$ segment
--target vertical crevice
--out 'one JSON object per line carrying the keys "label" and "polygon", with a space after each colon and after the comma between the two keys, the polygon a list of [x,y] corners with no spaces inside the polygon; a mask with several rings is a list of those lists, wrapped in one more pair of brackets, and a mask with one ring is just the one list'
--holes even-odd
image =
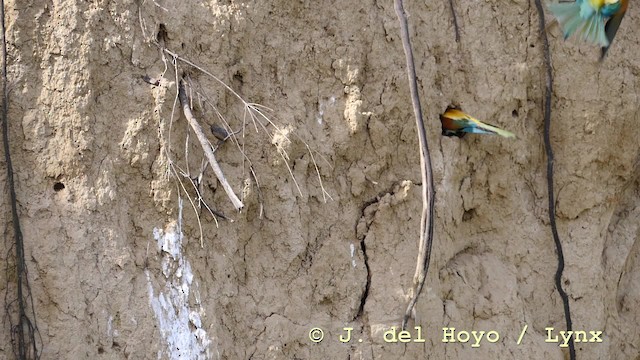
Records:
{"label": "vertical crevice", "polygon": [[357,314],[355,319],[361,318],[364,311],[364,307],[366,303],[368,297],[371,281],[371,275],[366,248],[365,239],[367,237],[363,237],[363,238],[360,242],[361,249],[363,254],[363,260],[367,273],[367,277],[364,291],[361,297],[361,299]]}
{"label": "vertical crevice", "polygon": [[[372,200],[368,201],[362,206],[359,219],[355,230],[357,239],[359,239],[360,246],[363,256],[363,260],[366,271],[366,281],[364,290],[361,296],[360,302],[357,313],[353,319],[354,321],[362,317],[367,299],[369,294],[371,283],[371,273],[366,245],[366,239],[373,216],[368,219],[367,220],[366,209],[379,201],[379,196],[377,196]],[[358,230],[358,224],[361,220],[365,223],[365,227],[362,232]]]}

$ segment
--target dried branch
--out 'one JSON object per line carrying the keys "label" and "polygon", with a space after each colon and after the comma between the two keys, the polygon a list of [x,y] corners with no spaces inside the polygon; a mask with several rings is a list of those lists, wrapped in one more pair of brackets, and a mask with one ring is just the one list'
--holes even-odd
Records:
{"label": "dried branch", "polygon": [[431,161],[418,92],[417,82],[413,57],[409,36],[408,24],[406,15],[404,11],[402,0],[395,0],[395,9],[401,25],[401,36],[406,57],[407,69],[412,100],[421,151],[420,152],[420,157],[422,180],[422,199],[423,205],[420,228],[420,239],[416,269],[414,276],[414,285],[412,297],[405,312],[402,323],[402,329],[405,329],[414,307],[416,304],[425,282],[429,265],[433,239],[434,223],[434,207],[435,193],[433,181]]}
{"label": "dried branch", "polygon": [[187,96],[185,92],[183,80],[181,78],[178,88],[178,94],[183,110],[185,116],[191,127],[194,131],[209,162],[216,176],[236,210],[242,209],[244,205],[236,195],[228,182],[224,176],[220,167],[215,157],[213,150],[200,125],[195,118],[192,113]]}
{"label": "dried branch", "polygon": [[[268,114],[274,111],[270,108],[260,104],[247,102],[233,89],[212,73],[193,62],[166,48],[160,44],[156,44],[160,48],[162,52],[167,54],[174,59],[174,63],[178,60],[196,69],[217,82],[221,85],[242,103],[244,111],[241,135],[244,139],[247,120],[247,115],[254,126],[257,133],[260,127],[267,135],[281,157],[300,196],[304,196],[303,195],[298,182],[294,175],[290,163],[289,156],[285,149],[274,143],[274,135],[277,134],[287,141],[291,141],[286,132],[274,122]],[[324,201],[328,198],[333,199],[324,187],[319,171],[316,171],[319,179]],[[238,144],[237,140],[234,140],[238,146],[241,146],[244,155],[244,143]],[[309,148],[308,144],[297,135],[293,134]],[[214,109],[221,119],[223,118],[214,105]],[[314,167],[318,168],[313,157]],[[273,131],[269,131],[268,127],[273,127]],[[233,139],[237,138],[234,134]]]}

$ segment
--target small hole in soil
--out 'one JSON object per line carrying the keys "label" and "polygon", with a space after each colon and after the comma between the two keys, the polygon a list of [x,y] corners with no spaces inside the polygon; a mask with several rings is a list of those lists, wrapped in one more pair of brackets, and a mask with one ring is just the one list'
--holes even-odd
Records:
{"label": "small hole in soil", "polygon": [[57,192],[62,190],[65,189],[65,185],[64,184],[60,182],[56,182],[53,187],[54,191],[56,191]]}
{"label": "small hole in soil", "polygon": [[159,23],[158,31],[156,35],[156,40],[160,43],[166,43],[168,39],[168,33],[165,25],[161,23],[160,25]]}
{"label": "small hole in soil", "polygon": [[463,215],[462,220],[464,222],[468,221],[472,219],[476,216],[476,212],[475,209],[472,209],[465,211]]}

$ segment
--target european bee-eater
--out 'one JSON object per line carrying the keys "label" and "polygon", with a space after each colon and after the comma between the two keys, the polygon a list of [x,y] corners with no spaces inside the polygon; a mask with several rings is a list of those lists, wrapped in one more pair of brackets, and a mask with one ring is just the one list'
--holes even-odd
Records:
{"label": "european bee-eater", "polygon": [[508,138],[516,136],[509,131],[503,130],[495,126],[484,123],[474,118],[457,108],[450,106],[440,117],[442,128],[442,135],[447,136],[455,136],[462,137],[467,133],[490,134],[496,134]]}
{"label": "european bee-eater", "polygon": [[612,42],[623,18],[628,6],[628,0],[576,0],[575,2],[555,3],[549,5],[549,9],[561,25],[565,39],[575,34],[584,40],[600,45],[602,48],[602,60]]}

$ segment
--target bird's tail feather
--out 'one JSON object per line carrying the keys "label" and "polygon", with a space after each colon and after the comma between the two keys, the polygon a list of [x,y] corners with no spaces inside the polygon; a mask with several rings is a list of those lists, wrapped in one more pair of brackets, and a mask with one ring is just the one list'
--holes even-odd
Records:
{"label": "bird's tail feather", "polygon": [[476,130],[480,130],[478,131],[472,131],[478,133],[483,133],[496,134],[504,137],[509,138],[515,137],[515,134],[492,125],[485,123],[481,123],[476,125]]}
{"label": "bird's tail feather", "polygon": [[605,32],[604,20],[601,16],[596,14],[588,19],[578,30],[577,34],[582,37],[583,40],[598,44],[603,47],[609,46],[609,41]]}

